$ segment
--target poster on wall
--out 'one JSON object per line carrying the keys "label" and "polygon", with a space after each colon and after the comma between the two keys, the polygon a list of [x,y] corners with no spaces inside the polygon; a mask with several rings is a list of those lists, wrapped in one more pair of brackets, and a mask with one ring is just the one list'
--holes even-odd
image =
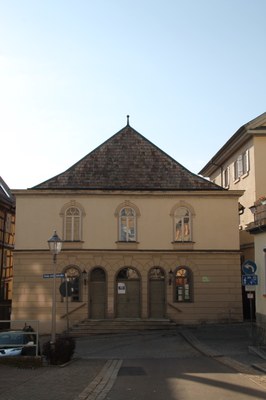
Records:
{"label": "poster on wall", "polygon": [[119,283],[119,281],[117,285],[118,293],[119,294],[126,294],[126,287],[125,283]]}

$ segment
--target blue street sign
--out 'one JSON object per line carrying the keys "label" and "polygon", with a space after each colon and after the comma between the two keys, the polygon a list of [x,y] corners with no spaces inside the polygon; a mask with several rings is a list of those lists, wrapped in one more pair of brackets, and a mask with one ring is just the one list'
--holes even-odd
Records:
{"label": "blue street sign", "polygon": [[[54,276],[54,274],[43,274],[43,278],[53,278]],[[65,274],[63,273],[57,273],[56,276],[56,278],[64,278],[65,276]]]}
{"label": "blue street sign", "polygon": [[257,267],[255,263],[256,262],[254,262],[250,260],[246,260],[242,265],[242,270],[245,275],[254,275],[257,269]]}
{"label": "blue street sign", "polygon": [[258,275],[243,275],[242,278],[242,285],[245,286],[249,285],[253,286],[254,285],[258,285]]}

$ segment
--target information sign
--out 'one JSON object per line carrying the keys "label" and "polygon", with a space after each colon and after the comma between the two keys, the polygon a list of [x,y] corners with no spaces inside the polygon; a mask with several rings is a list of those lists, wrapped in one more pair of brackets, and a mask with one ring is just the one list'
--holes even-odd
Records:
{"label": "information sign", "polygon": [[243,275],[242,278],[242,285],[245,286],[249,285],[253,286],[254,285],[258,285],[258,275]]}

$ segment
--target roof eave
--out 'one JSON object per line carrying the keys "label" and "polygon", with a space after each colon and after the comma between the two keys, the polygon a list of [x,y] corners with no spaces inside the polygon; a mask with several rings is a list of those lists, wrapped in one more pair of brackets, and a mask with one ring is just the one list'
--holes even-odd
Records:
{"label": "roof eave", "polygon": [[251,136],[258,135],[266,135],[266,128],[265,132],[254,129],[259,126],[263,122],[265,122],[266,117],[266,113],[264,113],[259,116],[245,124],[240,127],[231,137],[218,151],[204,167],[200,170],[198,174],[203,176],[208,177],[218,168],[221,168],[225,160],[240,147],[249,140]]}

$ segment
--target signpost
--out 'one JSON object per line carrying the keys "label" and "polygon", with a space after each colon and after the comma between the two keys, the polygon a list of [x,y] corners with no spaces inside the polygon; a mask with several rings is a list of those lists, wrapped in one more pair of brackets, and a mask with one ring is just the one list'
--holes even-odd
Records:
{"label": "signpost", "polygon": [[[59,288],[60,293],[62,297],[66,297],[66,307],[67,327],[67,332],[69,331],[69,327],[68,308],[68,296],[72,296],[71,295],[73,288],[73,287],[70,281],[67,280],[67,275],[66,277],[65,273],[56,273],[55,276],[55,278],[64,278],[65,280],[66,281],[62,282]],[[47,274],[43,274],[43,278],[46,279],[54,278],[54,274],[50,273],[45,273]]]}
{"label": "signpost", "polygon": [[251,329],[252,345],[253,343],[253,305],[255,286],[258,285],[258,277],[255,273],[257,269],[256,263],[250,260],[246,260],[242,265],[242,273],[243,271],[242,280],[242,286],[245,286],[245,289],[247,293],[247,298],[249,299],[250,309]]}

